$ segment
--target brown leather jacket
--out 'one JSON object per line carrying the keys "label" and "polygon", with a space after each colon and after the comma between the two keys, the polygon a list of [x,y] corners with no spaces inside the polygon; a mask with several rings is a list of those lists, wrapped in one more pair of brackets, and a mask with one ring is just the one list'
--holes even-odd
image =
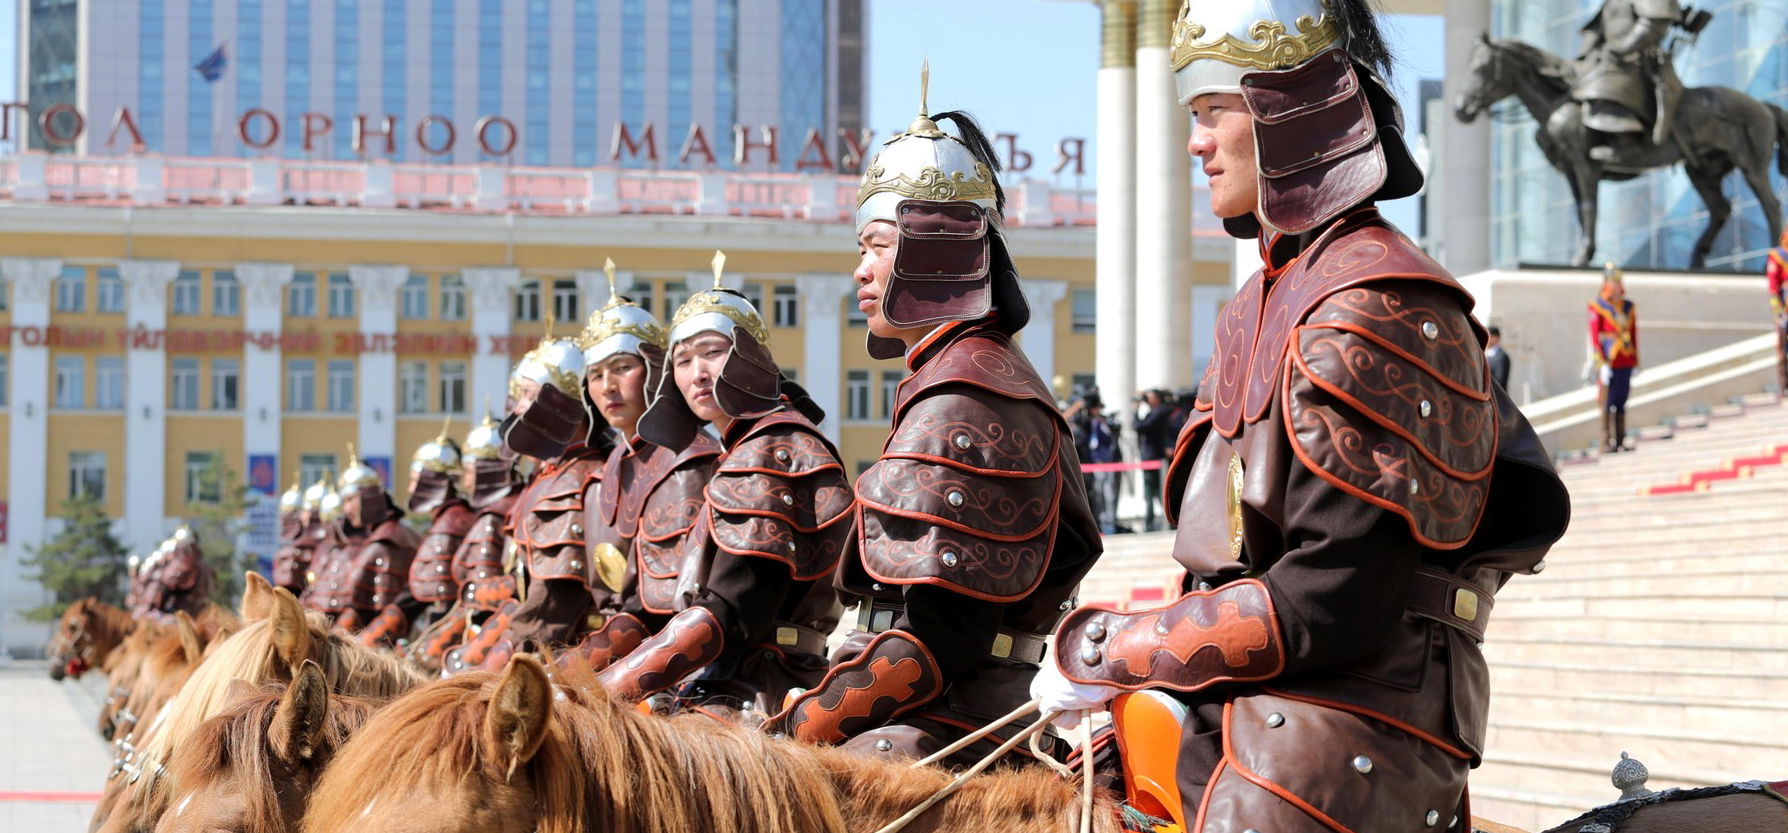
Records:
{"label": "brown leather jacket", "polygon": [[304,602],[309,608],[336,615],[352,607],[352,575],[360,550],[366,539],[365,531],[338,522],[328,525],[315,551],[312,573],[313,577]]}
{"label": "brown leather jacket", "polygon": [[530,579],[564,579],[578,581],[596,589],[601,587],[586,556],[583,495],[587,481],[601,472],[606,458],[606,450],[583,446],[568,449],[563,457],[543,464],[521,495],[511,514],[511,527],[507,530],[527,564]]}
{"label": "brown leather jacket", "polygon": [[428,604],[455,602],[457,596],[457,585],[451,564],[476,516],[464,499],[452,498],[443,502],[432,514],[431,524],[420,538],[408,577],[410,592],[417,602]]}
{"label": "brown leather jacket", "polygon": [[673,615],[684,544],[704,514],[706,498],[704,492],[722,447],[707,433],[698,433],[694,441],[680,452],[656,446],[637,438],[610,456],[593,499],[585,498],[586,529],[591,531],[588,543],[591,561],[614,556],[597,550],[605,545],[623,557],[625,569],[621,591],[620,609],[634,614]]}
{"label": "brown leather jacket", "polygon": [[272,565],[273,585],[284,587],[296,595],[302,593],[307,584],[305,574],[309,567],[312,554],[310,543],[315,538],[309,538],[304,534],[307,530],[298,513],[294,512],[281,516],[279,546],[274,556]]}
{"label": "brown leather jacket", "polygon": [[367,622],[386,604],[401,604],[408,600],[407,582],[419,537],[397,518],[393,517],[382,522],[368,533],[358,548],[344,578],[348,601],[347,606],[359,611]]}
{"label": "brown leather jacket", "polygon": [[516,595],[514,576],[506,575],[504,555],[508,540],[504,532],[511,511],[518,499],[514,494],[495,500],[478,510],[454,557],[451,570],[461,594],[460,601],[475,610],[494,611]]}

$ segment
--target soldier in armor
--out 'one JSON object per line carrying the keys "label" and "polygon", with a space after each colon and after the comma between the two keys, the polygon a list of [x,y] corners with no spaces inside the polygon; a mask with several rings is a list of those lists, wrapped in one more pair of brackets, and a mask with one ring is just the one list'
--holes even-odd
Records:
{"label": "soldier in armor", "polygon": [[[350,463],[338,480],[345,536],[351,541],[349,558],[338,558],[332,603],[341,606],[337,624],[353,632],[376,627],[372,638],[389,642],[407,635],[410,620],[420,613],[422,606],[409,594],[408,577],[418,542],[415,532],[405,526],[394,501],[385,490],[379,473],[359,460],[350,445]],[[389,605],[401,622],[389,616],[374,622]]]}
{"label": "soldier in armor", "polygon": [[1631,385],[1631,379],[1639,360],[1635,304],[1624,296],[1623,272],[1611,262],[1604,266],[1604,279],[1597,299],[1589,304],[1589,335],[1598,373],[1598,400],[1601,405],[1601,450],[1606,454],[1624,450],[1626,434],[1626,405]]}
{"label": "soldier in armor", "polygon": [[281,495],[278,506],[279,541],[272,565],[273,585],[285,587],[296,595],[305,587],[304,573],[308,568],[310,553],[306,542],[302,540],[307,518],[304,510],[303,489],[300,481],[295,478],[290,488]]}
{"label": "soldier in armor", "polygon": [[[858,304],[868,319],[868,350],[875,359],[903,359],[910,374],[897,388],[892,431],[879,460],[857,479],[856,533],[834,585],[858,599],[855,630],[823,682],[798,697],[773,725],[801,739],[921,758],[1024,703],[1050,633],[1103,546],[1084,488],[1073,438],[1051,392],[1013,340],[1030,317],[1002,227],[1003,198],[995,155],[975,122],[960,112],[929,117],[922,102],[920,117],[870,161],[858,195]],[[953,122],[960,135],[943,132],[937,122]],[[972,747],[962,753],[972,761],[985,752]],[[916,184],[942,182],[950,191]]]}
{"label": "soldier in armor", "polygon": [[417,449],[411,462],[407,508],[410,513],[429,515],[431,523],[421,537],[409,569],[408,585],[415,611],[406,611],[394,603],[385,605],[375,622],[361,634],[368,643],[391,639],[403,642],[413,629],[425,629],[442,618],[458,598],[450,564],[473,520],[473,512],[456,488],[462,461],[458,444],[447,435],[451,417],[437,437]]}
{"label": "soldier in armor", "polygon": [[1590,158],[1605,162],[1615,161],[1641,148],[1647,140],[1658,146],[1670,141],[1674,108],[1683,91],[1663,42],[1684,15],[1676,0],[1606,0],[1584,29],[1578,76],[1570,94],[1582,105],[1583,123],[1591,130]]}
{"label": "soldier in armor", "polygon": [[496,617],[516,598],[516,579],[503,568],[508,541],[504,530],[525,480],[515,465],[516,458],[503,445],[501,426],[488,414],[467,434],[462,449],[462,487],[468,495],[468,503],[475,514],[452,561],[451,572],[460,595],[455,614],[446,618],[419,638],[423,661],[441,662],[451,673],[478,666],[490,646],[469,644],[455,648],[462,636],[476,636],[492,617]]}
{"label": "soldier in armor", "polygon": [[[670,330],[667,363],[639,431],[648,442],[679,452],[690,447],[707,422],[719,433],[721,448],[698,523],[684,547],[673,606],[678,610],[655,635],[599,675],[604,686],[618,697],[635,701],[682,684],[677,694],[686,702],[722,702],[768,714],[792,687],[812,687],[826,672],[825,644],[842,611],[830,580],[850,533],[853,494],[835,447],[815,426],[824,415],[800,387],[782,375],[769,349],[767,328],[759,313],[743,296],[720,285],[724,254],[714,258],[715,287],[695,294],[675,313]],[[642,570],[654,559],[642,555]]]}
{"label": "soldier in armor", "polygon": [[215,578],[213,570],[204,561],[196,534],[189,526],[183,524],[139,565],[127,603],[133,617],[166,623],[172,621],[173,614],[183,610],[196,616],[207,604]]}
{"label": "soldier in armor", "polygon": [[334,474],[326,471],[323,478],[306,493],[307,502],[313,490],[317,495],[312,524],[313,530],[305,536],[312,542],[312,558],[306,574],[306,588],[298,600],[305,609],[325,611],[325,601],[332,591],[325,586],[334,582],[336,575],[337,552],[342,544],[340,498],[333,486]]}
{"label": "soldier in armor", "polygon": [[1772,317],[1775,325],[1778,366],[1777,388],[1779,396],[1788,397],[1788,229],[1783,229],[1779,246],[1771,250],[1767,256],[1766,274]]}
{"label": "soldier in armor", "polygon": [[1072,610],[1057,629],[1054,652],[1032,687],[1045,709],[1072,714],[1111,706],[1132,806],[1190,831],[1468,830],[1465,779],[1485,748],[1489,672],[1479,647],[1496,592],[1514,573],[1534,573],[1568,522],[1568,496],[1531,427],[1490,378],[1472,300],[1451,276],[1379,215],[1375,202],[1412,195],[1423,180],[1403,141],[1400,113],[1380,76],[1392,61],[1365,0],[1184,4],[1174,25],[1170,54],[1180,100],[1196,119],[1189,147],[1209,175],[1212,210],[1238,238],[1258,238],[1263,264],[1220,313],[1214,355],[1168,469],[1166,505],[1179,525],[1172,556],[1187,572],[1180,598],[1164,607],[1124,612],[1097,604]]}

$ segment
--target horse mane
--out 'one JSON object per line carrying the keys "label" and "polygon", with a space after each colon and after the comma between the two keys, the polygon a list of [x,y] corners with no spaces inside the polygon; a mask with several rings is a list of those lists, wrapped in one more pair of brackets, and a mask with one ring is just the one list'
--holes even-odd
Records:
{"label": "horse mane", "polygon": [[[278,833],[289,829],[281,807],[275,775],[276,767],[269,741],[271,725],[288,685],[272,684],[243,692],[238,685],[237,702],[199,726],[187,743],[181,744],[167,766],[172,780],[187,789],[205,784],[234,771],[245,803],[245,829]],[[311,758],[320,769],[373,712],[385,703],[386,699],[330,694],[324,727]]]}

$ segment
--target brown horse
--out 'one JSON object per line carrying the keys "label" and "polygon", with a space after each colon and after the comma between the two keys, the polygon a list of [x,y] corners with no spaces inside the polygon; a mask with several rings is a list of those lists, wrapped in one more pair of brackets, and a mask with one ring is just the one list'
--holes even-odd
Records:
{"label": "brown horse", "polygon": [[[611,698],[596,685],[588,666],[557,669],[558,688],[535,659],[518,655],[500,675],[476,672],[440,681],[406,695],[379,712],[339,752],[314,792],[304,823],[306,833],[382,830],[485,831],[492,833],[623,831],[630,833],[839,833],[876,830],[917,805],[952,780],[942,769],[858,758],[836,750],[768,737],[757,731],[694,713],[659,719]],[[1078,786],[1051,773],[1016,769],[981,776],[918,818],[906,831],[983,830],[1016,833],[1074,831],[1079,819]],[[1094,831],[1119,831],[1117,806],[1107,795],[1097,798]]]}
{"label": "brown horse", "polygon": [[164,636],[172,634],[170,627],[147,621],[137,621],[124,640],[107,658],[101,669],[107,674],[108,695],[98,712],[98,730],[106,740],[112,740],[120,722],[135,723],[136,717],[128,709],[128,702],[141,674],[143,665],[155,644]]}
{"label": "brown horse", "polygon": [[99,667],[124,640],[134,623],[128,611],[102,602],[92,596],[73,602],[60,618],[46,650],[52,680],[61,681],[66,675],[78,678],[88,670]]}
{"label": "brown horse", "polygon": [[334,753],[384,700],[331,694],[321,668],[307,659],[292,684],[263,686],[257,689],[238,683],[237,701],[229,709],[201,725],[189,741],[178,746],[168,766],[171,779],[183,785],[183,793],[155,826],[156,833],[223,833],[237,831],[284,833],[296,830],[312,787]]}

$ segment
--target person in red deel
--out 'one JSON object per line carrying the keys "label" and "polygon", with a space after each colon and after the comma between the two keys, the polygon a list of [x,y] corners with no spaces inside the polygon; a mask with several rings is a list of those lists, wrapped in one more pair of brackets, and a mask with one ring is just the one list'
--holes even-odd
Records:
{"label": "person in red deel", "polygon": [[1604,267],[1604,280],[1598,298],[1589,305],[1589,336],[1599,370],[1598,380],[1598,400],[1603,406],[1601,427],[1602,451],[1610,454],[1623,450],[1626,435],[1625,416],[1631,377],[1639,361],[1635,304],[1624,296],[1623,272],[1611,262]]}
{"label": "person in red deel", "polygon": [[1773,319],[1777,333],[1776,349],[1778,360],[1778,372],[1777,387],[1779,395],[1788,396],[1788,294],[1788,247],[1788,228],[1784,228],[1779,246],[1771,250],[1767,256],[1766,273]]}

